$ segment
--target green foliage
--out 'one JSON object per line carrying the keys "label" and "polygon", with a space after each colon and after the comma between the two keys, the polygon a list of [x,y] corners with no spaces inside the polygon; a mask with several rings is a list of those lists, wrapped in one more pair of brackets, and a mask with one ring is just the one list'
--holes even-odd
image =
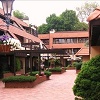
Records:
{"label": "green foliage", "polygon": [[37,30],[39,34],[43,33],[44,34],[49,33],[49,28],[47,24],[41,24],[43,25],[39,26]]}
{"label": "green foliage", "polygon": [[[36,76],[34,75],[39,74],[39,71],[32,71],[34,72],[30,72],[29,75],[32,76]],[[44,75],[49,76],[51,76],[52,72],[48,71],[44,71]]]}
{"label": "green foliage", "polygon": [[13,15],[18,18],[21,19],[25,18],[24,17],[24,13],[19,11],[20,10],[15,10],[14,12],[13,10]]}
{"label": "green foliage", "polygon": [[60,59],[55,59],[55,66],[62,66]]}
{"label": "green foliage", "polygon": [[3,74],[8,73],[12,73],[9,71],[3,71]]}
{"label": "green foliage", "polygon": [[94,66],[99,67],[100,65],[100,55],[97,56],[93,58],[89,61],[89,66]]}
{"label": "green foliage", "polygon": [[1,42],[0,40],[0,44],[3,44],[2,40]]}
{"label": "green foliage", "polygon": [[21,68],[21,63],[19,58],[16,58],[15,61],[16,71],[19,71]]}
{"label": "green foliage", "polygon": [[49,17],[47,17],[46,21],[49,28],[49,32],[51,29],[56,29],[54,30],[59,31],[59,29],[62,29],[61,24],[62,26],[61,22],[62,24],[62,20],[60,20],[60,17],[57,17],[56,14],[54,14],[50,15]]}
{"label": "green foliage", "polygon": [[68,68],[73,66],[71,65],[70,63],[67,67]]}
{"label": "green foliage", "polygon": [[98,100],[99,97],[100,99],[100,55],[97,56],[93,58],[89,61],[83,64],[82,67],[81,71],[78,75],[75,81],[75,85],[73,87],[73,91],[75,95],[81,97],[85,100]]}
{"label": "green foliage", "polygon": [[78,21],[79,23],[79,21],[76,15],[76,12],[72,10],[65,10],[60,16],[62,20],[63,24],[62,25],[64,30],[67,31],[72,31],[74,29],[75,23],[76,25]]}
{"label": "green foliage", "polygon": [[63,67],[65,71],[66,69],[67,71],[67,67]]}
{"label": "green foliage", "polygon": [[61,72],[62,70],[62,68],[60,67],[55,67],[48,70],[51,72]]}
{"label": "green foliage", "polygon": [[86,31],[88,29],[88,25],[86,23],[80,22],[77,16],[75,11],[71,10],[64,10],[66,11],[62,12],[62,14],[58,16],[55,15],[57,14],[51,14],[48,18],[47,16],[46,23],[48,24],[43,24],[38,27],[38,33],[41,34],[43,33],[44,34],[50,33],[48,32],[52,29],[54,29],[56,31]]}
{"label": "green foliage", "polygon": [[25,15],[25,13],[18,11],[20,10],[15,10],[14,12],[13,10],[13,15],[18,18],[21,19],[29,19],[29,17]]}
{"label": "green foliage", "polygon": [[44,71],[44,73],[47,77],[50,76],[51,76],[52,72],[48,71]]}
{"label": "green foliage", "polygon": [[72,30],[77,31],[87,31],[88,29],[88,24],[87,24],[83,22],[78,22],[74,25],[74,29]]}
{"label": "green foliage", "polygon": [[3,82],[32,82],[36,80],[36,77],[34,76],[25,76],[21,75],[23,76],[13,76],[7,77],[2,79]]}
{"label": "green foliage", "polygon": [[37,74],[39,74],[39,71],[32,71],[34,72],[30,72],[29,75],[34,76]]}
{"label": "green foliage", "polygon": [[80,70],[82,65],[82,62],[74,62],[73,65],[77,70]]}

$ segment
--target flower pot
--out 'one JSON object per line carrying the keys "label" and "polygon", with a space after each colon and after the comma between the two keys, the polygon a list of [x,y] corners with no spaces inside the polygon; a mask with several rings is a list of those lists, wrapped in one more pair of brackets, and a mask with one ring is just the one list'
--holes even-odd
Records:
{"label": "flower pot", "polygon": [[46,76],[46,79],[49,80],[50,80],[50,76]]}
{"label": "flower pot", "polygon": [[10,45],[8,45],[0,44],[0,52],[10,52]]}

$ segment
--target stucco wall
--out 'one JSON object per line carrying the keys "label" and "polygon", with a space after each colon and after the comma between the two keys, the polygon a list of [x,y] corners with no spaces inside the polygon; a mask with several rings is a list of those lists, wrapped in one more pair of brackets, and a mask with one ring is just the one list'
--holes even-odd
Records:
{"label": "stucco wall", "polygon": [[83,56],[83,62],[86,62],[90,60],[90,56],[88,54],[87,56]]}
{"label": "stucco wall", "polygon": [[76,38],[80,37],[78,38],[85,37],[89,37],[88,31],[66,31],[64,32],[60,32],[45,34],[40,34],[37,36],[41,39],[49,39],[49,45],[45,45],[50,49],[55,48],[63,49],[61,48],[80,48],[84,46],[84,43],[74,43],[70,44],[72,43],[68,44],[67,43],[63,44],[53,44],[53,39],[56,38]]}
{"label": "stucco wall", "polygon": [[90,52],[91,50],[90,54],[90,58],[97,56],[95,55],[100,55],[100,46],[91,46],[91,48]]}

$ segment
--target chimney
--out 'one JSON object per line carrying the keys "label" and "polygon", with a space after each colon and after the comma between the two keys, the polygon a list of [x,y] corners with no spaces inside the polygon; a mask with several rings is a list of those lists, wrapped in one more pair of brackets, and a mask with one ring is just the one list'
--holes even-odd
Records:
{"label": "chimney", "polygon": [[26,16],[23,18],[23,22],[27,23],[29,26],[29,18],[30,17]]}
{"label": "chimney", "polygon": [[55,30],[53,29],[51,29],[49,33],[55,33]]}

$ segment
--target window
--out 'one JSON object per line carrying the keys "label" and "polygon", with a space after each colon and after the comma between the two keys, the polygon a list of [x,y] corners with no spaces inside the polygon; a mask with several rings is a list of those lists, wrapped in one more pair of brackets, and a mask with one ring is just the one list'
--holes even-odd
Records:
{"label": "window", "polygon": [[89,38],[78,38],[78,43],[85,43],[88,39]]}
{"label": "window", "polygon": [[53,41],[54,44],[65,44],[68,43],[66,44],[73,43],[77,43],[77,38],[54,38]]}
{"label": "window", "polygon": [[45,45],[49,45],[49,39],[42,39],[42,41]]}

